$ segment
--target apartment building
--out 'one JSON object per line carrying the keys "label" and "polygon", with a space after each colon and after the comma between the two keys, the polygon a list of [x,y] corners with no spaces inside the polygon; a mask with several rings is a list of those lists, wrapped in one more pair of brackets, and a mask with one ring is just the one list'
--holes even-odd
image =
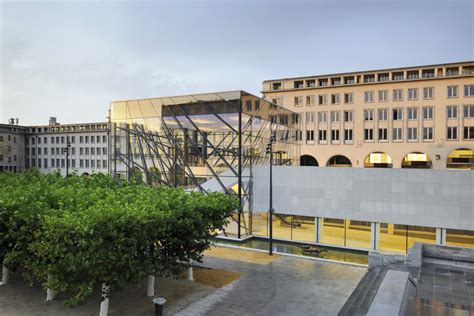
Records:
{"label": "apartment building", "polygon": [[70,173],[74,172],[78,174],[89,174],[99,172],[107,173],[109,170],[108,156],[109,150],[109,127],[108,122],[71,124],[61,124],[57,122],[56,118],[51,117],[48,125],[32,126],[28,127],[25,136],[26,158],[26,168],[36,167],[43,172],[49,172],[58,170],[65,175],[67,168]]}
{"label": "apartment building", "polygon": [[318,166],[387,167],[399,168],[474,169],[474,61],[453,63],[355,72],[268,80],[264,81],[262,93],[266,99],[300,114],[302,126],[300,165]]}
{"label": "apartment building", "polygon": [[27,129],[26,127],[18,125],[18,119],[9,118],[9,124],[0,124],[0,172],[6,171],[15,172],[23,171],[25,167],[25,142],[24,135]]}

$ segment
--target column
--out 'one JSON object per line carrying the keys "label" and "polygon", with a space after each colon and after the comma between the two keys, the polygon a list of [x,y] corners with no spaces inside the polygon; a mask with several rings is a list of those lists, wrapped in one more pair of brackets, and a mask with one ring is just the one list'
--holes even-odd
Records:
{"label": "column", "polygon": [[371,225],[371,250],[377,250],[378,237],[378,233],[379,223],[376,223],[372,222]]}
{"label": "column", "polygon": [[443,243],[443,229],[439,228],[436,228],[436,244],[438,245],[442,245]]}
{"label": "column", "polygon": [[320,217],[316,217],[315,220],[316,221],[315,224],[316,229],[315,230],[315,235],[316,243],[320,243],[321,239],[321,225],[322,227],[321,219]]}

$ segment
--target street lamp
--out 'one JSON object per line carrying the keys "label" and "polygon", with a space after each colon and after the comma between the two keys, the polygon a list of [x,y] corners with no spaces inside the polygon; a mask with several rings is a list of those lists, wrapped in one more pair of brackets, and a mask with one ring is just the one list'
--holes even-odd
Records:
{"label": "street lamp", "polygon": [[68,138],[67,136],[66,147],[62,148],[62,153],[65,153],[66,155],[66,177],[68,177],[69,169],[69,159],[71,144],[69,140],[69,136]]}
{"label": "street lamp", "polygon": [[269,221],[269,255],[273,255],[273,229],[272,216],[274,211],[273,208],[273,195],[272,178],[273,156],[273,145],[276,141],[275,135],[273,135],[272,129],[270,124],[270,139],[267,145],[266,149],[266,153],[270,156],[269,183],[270,190],[269,191],[269,209],[268,213]]}

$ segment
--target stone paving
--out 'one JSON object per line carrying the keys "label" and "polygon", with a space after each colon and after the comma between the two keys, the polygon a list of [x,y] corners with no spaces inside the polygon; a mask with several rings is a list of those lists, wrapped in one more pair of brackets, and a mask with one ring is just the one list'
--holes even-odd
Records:
{"label": "stone paving", "polygon": [[224,259],[205,257],[202,266],[212,268],[245,273],[242,278],[193,304],[181,311],[178,315],[336,315],[346,301],[367,270],[361,267],[288,257],[283,256],[272,262],[264,265]]}

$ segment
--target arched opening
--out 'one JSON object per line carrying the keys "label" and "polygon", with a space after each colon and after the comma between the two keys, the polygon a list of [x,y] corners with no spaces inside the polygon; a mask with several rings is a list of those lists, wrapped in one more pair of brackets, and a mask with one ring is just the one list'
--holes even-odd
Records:
{"label": "arched opening", "polygon": [[447,163],[446,165],[447,169],[455,169],[474,170],[474,151],[470,149],[462,148],[461,149],[457,149],[450,152],[447,159]]}
{"label": "arched opening", "polygon": [[393,165],[391,156],[383,152],[374,152],[367,155],[367,156],[364,161],[364,167],[367,168],[392,168]]}
{"label": "arched opening", "polygon": [[319,166],[318,162],[313,156],[309,155],[302,155],[300,158],[300,166]]}
{"label": "arched opening", "polygon": [[432,162],[428,155],[425,154],[421,152],[413,152],[408,154],[403,158],[401,167],[404,168],[410,168],[427,169],[431,169],[432,167]]}
{"label": "arched opening", "polygon": [[351,162],[346,156],[341,155],[338,155],[331,157],[328,161],[326,165],[328,167],[352,167],[352,163]]}

